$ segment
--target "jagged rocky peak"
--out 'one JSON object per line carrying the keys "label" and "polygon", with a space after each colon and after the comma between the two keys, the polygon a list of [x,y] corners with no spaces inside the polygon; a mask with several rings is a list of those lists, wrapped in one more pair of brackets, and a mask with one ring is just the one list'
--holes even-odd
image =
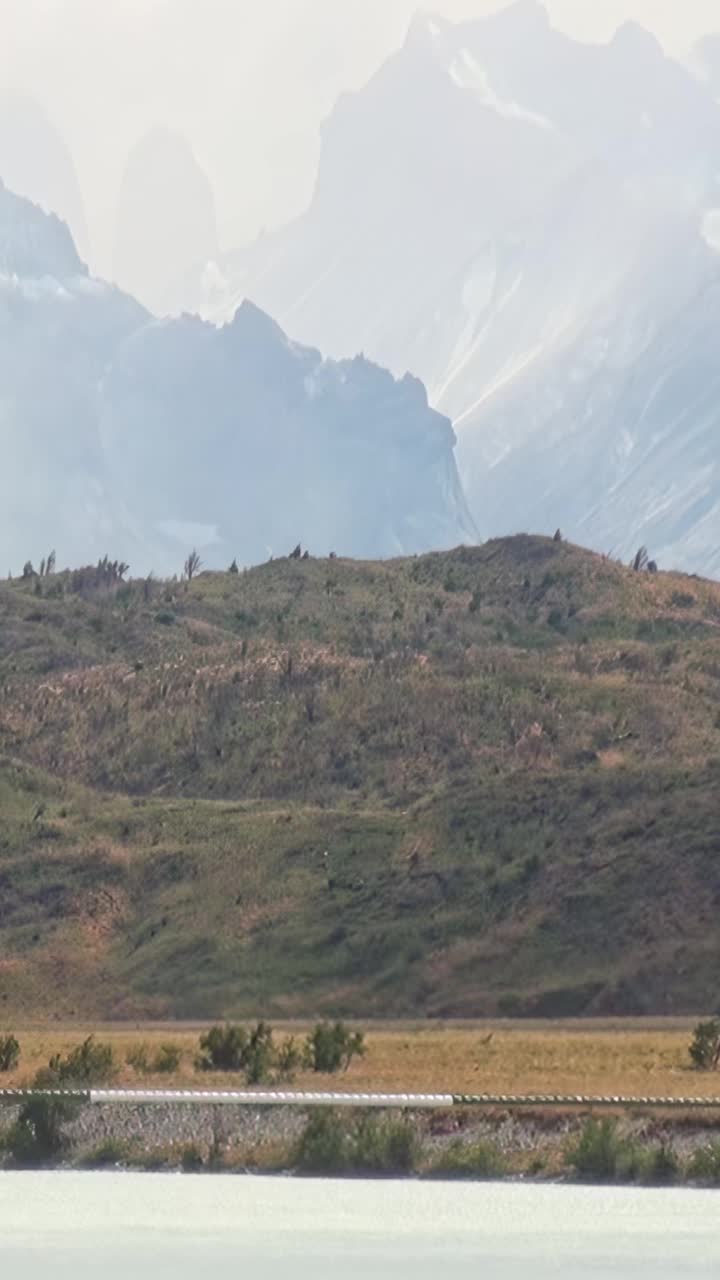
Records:
{"label": "jagged rocky peak", "polygon": [[60,280],[87,274],[87,269],[80,259],[69,229],[55,214],[49,214],[28,200],[9,191],[0,177],[0,274],[33,280],[51,277]]}
{"label": "jagged rocky peak", "polygon": [[114,274],[118,283],[159,314],[181,311],[174,289],[194,264],[205,266],[217,258],[219,251],[215,198],[211,184],[186,138],[175,131],[158,127],[148,132],[136,145],[129,156],[120,192],[114,260]]}
{"label": "jagged rocky peak", "polygon": [[432,48],[436,41],[446,36],[452,29],[452,24],[442,17],[433,13],[425,11],[418,11],[414,16],[409,27],[406,42],[406,47],[428,47]]}
{"label": "jagged rocky peak", "polygon": [[632,57],[647,56],[665,58],[665,53],[659,40],[655,35],[636,21],[630,20],[621,24],[616,31],[611,42],[617,48],[625,49]]}

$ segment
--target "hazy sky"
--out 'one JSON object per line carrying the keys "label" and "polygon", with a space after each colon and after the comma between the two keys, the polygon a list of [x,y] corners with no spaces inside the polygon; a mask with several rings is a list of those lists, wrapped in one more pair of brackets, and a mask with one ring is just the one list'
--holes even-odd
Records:
{"label": "hazy sky", "polygon": [[[359,86],[403,39],[410,17],[420,7],[454,18],[477,16],[503,6],[496,0],[431,0],[419,6],[416,0],[0,0],[0,88],[16,88],[35,97],[46,109],[72,151],[88,213],[96,268],[109,270],[117,194],[128,151],[150,126],[161,123],[184,132],[215,189],[223,241],[232,244],[296,213],[310,197],[317,158],[319,127],[341,90]],[[683,54],[699,35],[720,27],[720,0],[547,0],[556,24],[585,39],[606,39],[624,18],[634,17],[655,31],[669,50]]]}

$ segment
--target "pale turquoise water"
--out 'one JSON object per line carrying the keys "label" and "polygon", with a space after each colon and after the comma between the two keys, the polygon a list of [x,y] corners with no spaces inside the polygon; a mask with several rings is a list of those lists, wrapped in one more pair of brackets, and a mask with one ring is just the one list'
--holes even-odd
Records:
{"label": "pale turquoise water", "polygon": [[330,1280],[467,1280],[471,1277],[493,1280],[635,1280],[676,1280],[680,1277],[720,1278],[720,1194],[684,1191],[639,1191],[494,1185],[333,1182],[278,1179],[111,1174],[27,1174],[0,1174],[0,1266],[16,1280],[83,1280],[88,1276],[122,1280],[204,1280],[204,1276],[252,1276],[252,1280]]}

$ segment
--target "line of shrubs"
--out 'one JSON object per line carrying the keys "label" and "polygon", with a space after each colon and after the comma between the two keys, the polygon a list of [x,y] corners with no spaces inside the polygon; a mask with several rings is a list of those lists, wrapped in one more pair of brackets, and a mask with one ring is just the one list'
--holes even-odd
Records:
{"label": "line of shrubs", "polygon": [[[317,1024],[302,1043],[292,1036],[278,1042],[271,1027],[264,1021],[249,1029],[236,1024],[216,1025],[200,1037],[199,1048],[194,1064],[198,1071],[238,1074],[250,1085],[292,1080],[300,1069],[330,1075],[347,1070],[353,1059],[366,1053],[364,1033],[348,1029],[342,1022]],[[57,1054],[33,1077],[32,1088],[47,1089],[68,1085],[87,1086],[111,1081],[119,1069],[112,1046],[90,1036],[65,1056]],[[143,1042],[127,1052],[126,1063],[139,1075],[174,1075],[180,1068],[183,1052],[177,1044],[164,1043],[154,1052]],[[13,1072],[20,1066],[21,1044],[14,1035],[0,1036],[0,1074]]]}
{"label": "line of shrubs", "polygon": [[[423,1177],[441,1180],[494,1181],[518,1174],[518,1168],[493,1141],[454,1142],[438,1151],[428,1151],[418,1121],[410,1116],[380,1113],[319,1110],[311,1114],[297,1143],[263,1157],[256,1149],[247,1153],[228,1151],[216,1143],[207,1151],[194,1144],[148,1151],[130,1142],[110,1137],[74,1162],[80,1167],[90,1169],[122,1167],[148,1170],[175,1168],[187,1172],[226,1172],[259,1165],[269,1171],[292,1170],[301,1175],[328,1177]],[[615,1120],[588,1118],[580,1134],[554,1164],[554,1176],[585,1183],[660,1186],[681,1185],[720,1186],[720,1142],[708,1144],[682,1163],[669,1145],[643,1146],[624,1136]],[[68,1100],[33,1098],[14,1127],[0,1142],[16,1167],[50,1166],[71,1161],[72,1152],[64,1127],[77,1115],[80,1104]],[[524,1170],[526,1177],[548,1173],[541,1157]]]}
{"label": "line of shrubs", "polygon": [[[262,1022],[250,1030],[231,1025],[213,1027],[200,1038],[196,1069],[241,1074],[248,1085],[289,1081],[300,1068],[331,1074],[348,1068],[353,1058],[366,1052],[363,1033],[351,1031],[342,1024],[318,1024],[301,1045],[292,1036],[277,1044],[271,1027]],[[81,1103],[75,1099],[35,1096],[24,1101],[16,1121],[2,1142],[16,1164],[28,1167],[57,1163],[66,1154],[67,1142],[63,1128],[77,1116]],[[111,1082],[119,1070],[111,1044],[100,1042],[91,1035],[65,1055],[56,1054],[35,1075],[30,1086],[37,1090],[80,1089]],[[175,1074],[181,1065],[182,1049],[168,1042],[152,1054],[145,1044],[136,1045],[127,1055],[126,1062],[139,1074]],[[0,1037],[0,1071],[14,1071],[20,1063],[20,1045],[15,1036]]]}
{"label": "line of shrubs", "polygon": [[[195,1065],[198,1070],[243,1074],[248,1084],[266,1083],[274,1080],[290,1080],[301,1069],[330,1074],[347,1069],[354,1058],[365,1055],[366,1047],[363,1033],[350,1031],[342,1022],[318,1024],[301,1044],[292,1036],[276,1044],[272,1027],[261,1021],[251,1030],[231,1024],[213,1026],[201,1039]],[[38,1087],[50,1087],[53,1082],[98,1083],[112,1078],[116,1070],[111,1046],[99,1044],[92,1036],[64,1059],[57,1054],[38,1076]],[[181,1065],[182,1049],[173,1043],[164,1043],[153,1054],[146,1044],[139,1044],[128,1052],[125,1062],[141,1075],[175,1074]],[[699,1071],[709,1071],[720,1068],[720,1017],[697,1023],[688,1051],[692,1066]],[[21,1046],[15,1034],[0,1035],[0,1075],[14,1072],[20,1064]]]}

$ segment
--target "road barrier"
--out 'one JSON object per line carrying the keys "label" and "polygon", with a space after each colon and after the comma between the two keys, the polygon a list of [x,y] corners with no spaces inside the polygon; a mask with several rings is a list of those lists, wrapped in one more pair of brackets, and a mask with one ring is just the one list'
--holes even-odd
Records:
{"label": "road barrier", "polygon": [[93,1104],[160,1105],[177,1104],[198,1105],[314,1108],[319,1107],[397,1110],[445,1110],[453,1107],[499,1109],[545,1108],[569,1109],[682,1110],[720,1110],[720,1098],[598,1096],[582,1095],[529,1095],[374,1093],[232,1090],[167,1090],[91,1089],[48,1090],[0,1089],[0,1103],[21,1103],[33,1097],[59,1098]]}

